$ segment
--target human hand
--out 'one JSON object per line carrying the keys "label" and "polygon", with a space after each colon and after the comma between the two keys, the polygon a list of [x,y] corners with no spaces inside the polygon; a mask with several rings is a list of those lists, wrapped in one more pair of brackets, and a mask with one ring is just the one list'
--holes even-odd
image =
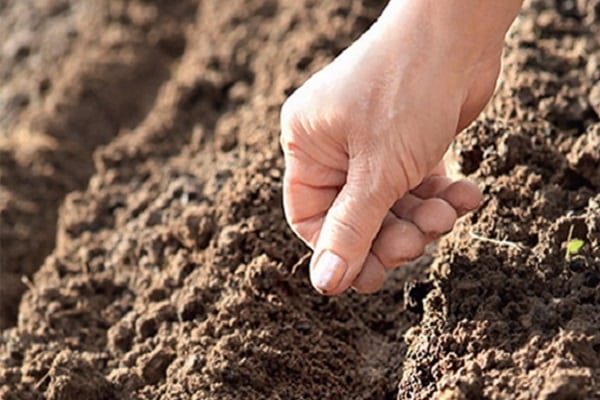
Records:
{"label": "human hand", "polygon": [[386,271],[423,254],[425,245],[451,229],[459,216],[478,207],[482,194],[474,184],[464,180],[454,182],[445,176],[442,157],[456,134],[476,118],[488,101],[494,89],[500,66],[501,40],[474,55],[471,43],[461,53],[443,40],[430,37],[415,37],[426,16],[411,8],[403,11],[392,33],[389,19],[383,17],[362,37],[330,64],[312,77],[285,102],[281,116],[282,132],[281,141],[286,163],[284,183],[284,205],[286,216],[292,228],[314,251],[309,272],[313,286],[323,294],[336,295],[351,287],[362,293],[374,292],[382,286]]}

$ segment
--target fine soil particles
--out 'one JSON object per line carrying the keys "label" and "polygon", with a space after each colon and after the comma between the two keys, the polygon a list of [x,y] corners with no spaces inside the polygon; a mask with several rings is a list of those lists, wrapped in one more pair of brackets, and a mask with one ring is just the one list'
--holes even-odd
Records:
{"label": "fine soil particles", "polygon": [[[184,0],[178,1],[106,0],[11,0],[0,3],[0,360],[0,400],[59,399],[600,399],[600,0],[529,0],[507,38],[498,90],[481,117],[459,135],[451,150],[461,173],[475,180],[485,192],[482,208],[458,222],[453,232],[441,239],[433,253],[390,272],[383,291],[369,297],[352,293],[333,298],[321,297],[309,285],[307,270],[309,251],[286,226],[281,205],[282,157],[278,144],[280,108],[286,97],[366,30],[386,5],[384,0]],[[569,243],[583,244],[575,252]]]}

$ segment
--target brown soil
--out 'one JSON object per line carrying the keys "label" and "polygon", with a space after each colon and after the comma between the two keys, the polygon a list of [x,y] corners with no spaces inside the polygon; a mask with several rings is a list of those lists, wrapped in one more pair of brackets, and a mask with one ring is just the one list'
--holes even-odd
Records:
{"label": "brown soil", "polygon": [[[403,398],[421,399],[536,398],[545,399],[600,398],[600,1],[530,1],[509,39],[501,85],[484,116],[459,137],[455,149],[463,172],[480,181],[486,196],[482,209],[459,223],[454,233],[442,240],[435,255],[392,272],[382,292],[374,296],[345,295],[335,298],[318,297],[308,286],[306,250],[286,227],[280,206],[282,162],[277,143],[279,107],[287,95],[358,36],[376,17],[386,1],[293,0],[167,1],[104,0],[95,2],[14,0],[0,6],[2,48],[0,101],[7,105],[0,113],[1,242],[0,325],[10,326],[20,294],[20,275],[36,272],[20,304],[17,324],[0,335],[0,399],[221,398]],[[565,247],[569,234],[586,242],[579,253],[565,260]]]}
{"label": "brown soil", "polygon": [[25,287],[21,282],[21,274],[30,275],[37,270],[54,247],[58,208],[67,193],[85,187],[94,170],[92,155],[95,148],[110,141],[121,131],[137,126],[153,107],[160,87],[170,77],[170,69],[185,47],[184,27],[192,21],[194,6],[182,3],[175,7],[166,2],[157,2],[155,7],[145,7],[141,4],[125,2],[69,2],[64,0],[28,1],[14,0],[0,6],[0,41],[2,45],[0,63],[0,103],[2,107],[0,114],[0,250],[0,329],[15,322],[18,300]]}

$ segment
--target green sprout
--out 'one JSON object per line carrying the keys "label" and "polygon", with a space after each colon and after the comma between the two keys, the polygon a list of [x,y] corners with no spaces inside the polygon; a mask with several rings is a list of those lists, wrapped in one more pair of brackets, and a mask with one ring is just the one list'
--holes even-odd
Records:
{"label": "green sprout", "polygon": [[567,244],[567,254],[571,256],[577,255],[578,253],[585,243],[583,240],[579,239],[571,239]]}
{"label": "green sprout", "polygon": [[573,225],[571,225],[568,236],[566,247],[565,260],[568,262],[579,253],[582,248],[585,244],[584,240],[576,238],[572,238],[573,229]]}

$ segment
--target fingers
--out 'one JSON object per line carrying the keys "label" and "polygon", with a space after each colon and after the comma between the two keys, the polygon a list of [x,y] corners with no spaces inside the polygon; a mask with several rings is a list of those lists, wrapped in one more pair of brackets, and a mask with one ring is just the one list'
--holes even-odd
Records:
{"label": "fingers", "polygon": [[432,240],[445,233],[451,230],[457,218],[456,210],[448,203],[444,200],[437,198],[431,198],[423,200],[409,193],[393,205],[391,209],[394,214],[399,218],[404,219],[413,223]]}
{"label": "fingers", "polygon": [[371,248],[372,243],[381,226],[383,220],[393,201],[393,194],[389,192],[389,186],[378,182],[370,175],[361,170],[357,173],[351,165],[348,177],[348,181],[335,200],[324,219],[313,258],[311,262],[310,275],[313,286],[322,293],[330,295],[340,294],[348,288],[355,280],[361,271]]}
{"label": "fingers", "polygon": [[467,180],[461,180],[452,183],[437,196],[445,200],[453,206],[457,211],[458,216],[461,216],[468,212],[478,209],[481,204],[483,197],[482,193],[478,186]]}
{"label": "fingers", "polygon": [[[426,244],[452,228],[458,216],[457,210],[468,210],[476,207],[480,202],[481,194],[476,186],[467,181],[451,182],[447,177],[431,176],[412,192],[406,194],[391,207],[391,212],[387,212],[384,203],[364,190],[366,184],[353,184],[351,179],[341,192],[334,186],[314,186],[310,183],[301,182],[298,173],[292,178],[286,175],[284,182],[284,201],[288,218],[293,228],[315,251],[311,264],[310,275],[313,286],[322,293],[332,295],[340,294],[351,285],[360,293],[373,293],[382,286],[386,270],[393,268],[406,261],[415,259],[423,254]],[[304,179],[315,179],[314,174],[321,172],[313,164],[311,173]],[[334,179],[328,179],[326,183],[340,183]],[[335,178],[336,172],[326,172]],[[376,222],[384,218],[382,225]]]}
{"label": "fingers", "polygon": [[410,192],[422,199],[430,198],[436,196],[454,182],[449,178],[445,176],[429,176],[418,186]]}
{"label": "fingers", "polygon": [[382,227],[372,247],[372,251],[382,263],[386,269],[391,269],[399,265],[403,262],[417,258],[423,254],[427,241],[423,232],[413,223],[404,219],[400,219],[391,213],[389,213],[384,220]]}
{"label": "fingers", "polygon": [[423,201],[421,205],[410,212],[409,219],[423,232],[434,237],[447,233],[452,229],[458,217],[455,209],[446,201],[438,198],[430,198]]}
{"label": "fingers", "polygon": [[457,215],[461,216],[468,212],[478,208],[482,200],[482,194],[480,190],[475,184],[470,181],[465,179],[454,181],[447,177],[443,176],[430,176],[423,181],[419,186],[410,192],[422,199],[437,197],[447,201],[457,211]]}
{"label": "fingers", "polygon": [[454,182],[444,176],[430,176],[417,188],[404,196],[392,206],[391,212],[387,215],[377,236],[373,243],[370,255],[367,258],[362,270],[352,285],[359,293],[372,293],[382,288],[384,276],[382,272],[396,267],[404,262],[418,258],[424,253],[426,244],[436,238],[441,234],[451,230],[458,216],[477,208],[481,201],[482,195],[477,186],[470,182],[465,180]]}
{"label": "fingers", "polygon": [[[466,181],[453,182],[442,175],[432,175],[419,186],[394,204],[389,186],[372,178],[377,175],[365,168],[360,169],[360,160],[355,159],[349,165],[350,170],[346,173],[343,163],[328,158],[326,163],[317,162],[312,155],[302,150],[301,141],[288,137],[283,143],[287,171],[284,178],[284,205],[286,216],[293,230],[315,251],[311,261],[310,276],[313,286],[322,293],[330,295],[340,294],[352,285],[360,293],[371,293],[379,289],[383,283],[385,271],[422,255],[427,242],[450,230],[459,215],[478,206],[481,200],[481,194],[476,186]],[[396,190],[391,193],[403,193]]]}
{"label": "fingers", "polygon": [[318,163],[299,147],[288,145],[285,149],[286,168],[283,186],[283,199],[285,214],[289,224],[296,234],[310,247],[314,249],[319,232],[326,214],[338,194],[346,179],[346,172]]}
{"label": "fingers", "polygon": [[434,168],[430,173],[431,176],[446,176],[446,165],[444,159],[442,159]]}
{"label": "fingers", "polygon": [[322,293],[333,295],[341,293],[349,287],[359,274],[368,255],[373,240],[379,230],[382,221],[395,199],[393,193],[397,193],[393,188],[383,182],[382,171],[372,171],[375,164],[367,155],[349,161],[346,149],[333,143],[314,143],[314,135],[304,134],[303,122],[294,116],[293,107],[282,110],[282,133],[281,142],[287,168],[284,178],[284,205],[286,217],[292,228],[314,251],[310,268],[310,278],[314,287]]}
{"label": "fingers", "polygon": [[416,259],[424,253],[427,240],[425,236],[415,224],[406,220],[397,218],[393,213],[388,213],[374,242],[370,253],[366,260],[362,270],[352,285],[355,290],[361,293],[372,293],[377,291],[382,287],[385,276],[385,271],[396,267],[406,261]]}
{"label": "fingers", "polygon": [[372,252],[368,255],[363,268],[351,286],[358,292],[364,294],[370,294],[379,291],[383,285],[385,278],[385,267]]}
{"label": "fingers", "polygon": [[323,188],[314,187],[298,182],[287,183],[284,179],[284,207],[288,222],[295,233],[310,247],[314,249],[325,215],[338,193],[340,189],[327,187]]}

